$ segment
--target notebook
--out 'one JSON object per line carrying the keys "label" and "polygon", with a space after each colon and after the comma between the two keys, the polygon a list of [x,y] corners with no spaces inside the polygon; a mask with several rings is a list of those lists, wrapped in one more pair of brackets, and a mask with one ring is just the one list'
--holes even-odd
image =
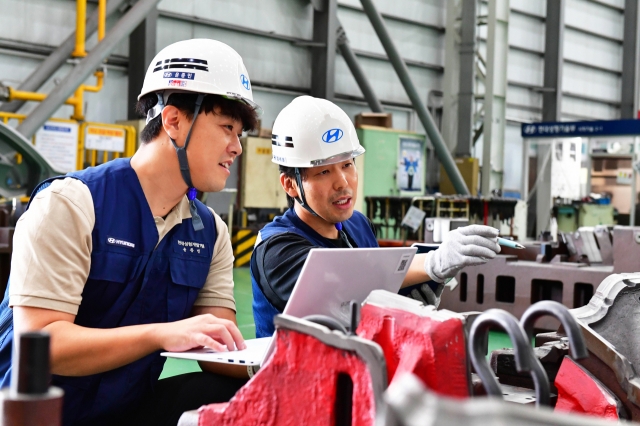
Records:
{"label": "notebook", "polygon": [[[346,326],[350,324],[350,301],[354,300],[361,304],[372,290],[386,290],[394,293],[398,292],[417,249],[413,247],[397,248],[314,249],[311,249],[284,310],[285,314],[300,318],[310,315],[326,315],[334,318]],[[184,352],[162,352],[162,356],[175,358],[243,365],[261,365],[269,356],[275,347],[275,339],[271,337],[245,340],[248,349],[238,351],[216,352],[208,348],[197,349]]]}

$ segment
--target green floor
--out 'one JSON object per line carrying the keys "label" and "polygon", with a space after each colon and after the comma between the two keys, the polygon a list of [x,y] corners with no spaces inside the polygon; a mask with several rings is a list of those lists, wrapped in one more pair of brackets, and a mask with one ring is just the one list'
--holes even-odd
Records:
{"label": "green floor", "polygon": [[512,348],[513,346],[510,339],[507,334],[502,332],[496,331],[489,331],[489,339],[487,359],[489,359],[491,352],[494,350],[506,348]]}
{"label": "green floor", "polygon": [[[244,339],[255,338],[255,329],[252,311],[252,294],[249,268],[234,268],[235,295],[237,311],[237,322]],[[190,372],[202,371],[196,361],[174,359],[169,357],[166,362],[160,379]]]}
{"label": "green floor", "polygon": [[[245,339],[255,338],[255,329],[252,312],[252,294],[249,268],[236,268],[233,270],[235,286],[235,295],[237,310],[237,321],[239,328]],[[170,358],[165,363],[164,369],[160,377],[164,378],[186,373],[197,371],[201,371],[196,361],[174,359]],[[506,334],[494,331],[490,331],[489,340],[489,354],[492,350],[504,348],[512,347],[510,340]]]}

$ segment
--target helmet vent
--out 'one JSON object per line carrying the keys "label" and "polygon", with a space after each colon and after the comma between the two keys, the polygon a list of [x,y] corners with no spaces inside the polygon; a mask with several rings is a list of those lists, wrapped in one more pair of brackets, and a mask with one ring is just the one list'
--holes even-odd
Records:
{"label": "helmet vent", "polygon": [[162,65],[162,61],[157,62],[153,72],[155,72],[166,69],[193,69],[208,72],[208,62],[202,59],[188,58],[172,58],[164,60],[164,65]]}
{"label": "helmet vent", "polygon": [[294,144],[292,142],[292,138],[291,136],[281,137],[277,135],[273,134],[272,135],[272,145],[290,148],[294,148]]}

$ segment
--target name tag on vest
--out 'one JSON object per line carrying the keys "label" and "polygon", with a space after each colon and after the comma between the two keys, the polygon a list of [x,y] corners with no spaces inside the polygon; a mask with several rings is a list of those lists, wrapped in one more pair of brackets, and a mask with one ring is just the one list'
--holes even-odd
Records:
{"label": "name tag on vest", "polygon": [[199,242],[177,239],[173,240],[173,251],[177,253],[181,253],[185,255],[192,255],[202,257],[209,257],[209,252],[207,244]]}

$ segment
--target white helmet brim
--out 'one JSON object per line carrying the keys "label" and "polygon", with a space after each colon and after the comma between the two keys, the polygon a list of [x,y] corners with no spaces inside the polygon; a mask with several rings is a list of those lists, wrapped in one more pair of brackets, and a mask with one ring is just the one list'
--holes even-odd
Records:
{"label": "white helmet brim", "polygon": [[311,167],[314,167],[328,165],[339,163],[358,157],[360,155],[364,154],[365,150],[364,147],[361,146],[356,149],[352,151],[346,152],[339,154],[323,159],[311,160]]}

